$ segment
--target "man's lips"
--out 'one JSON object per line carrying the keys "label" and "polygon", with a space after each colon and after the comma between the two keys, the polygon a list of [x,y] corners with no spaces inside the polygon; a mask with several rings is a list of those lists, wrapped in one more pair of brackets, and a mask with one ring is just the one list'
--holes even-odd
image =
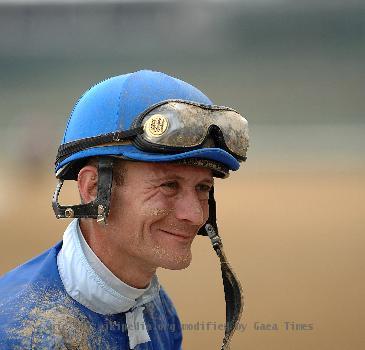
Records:
{"label": "man's lips", "polygon": [[188,235],[184,233],[172,231],[164,230],[165,229],[160,229],[163,233],[171,235],[178,239],[185,241],[193,240],[192,239],[196,236],[194,235]]}

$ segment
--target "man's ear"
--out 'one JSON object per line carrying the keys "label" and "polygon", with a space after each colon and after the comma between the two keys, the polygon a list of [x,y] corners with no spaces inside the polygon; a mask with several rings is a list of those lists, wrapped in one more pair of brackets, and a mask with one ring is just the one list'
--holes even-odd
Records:
{"label": "man's ear", "polygon": [[96,199],[97,195],[98,172],[97,167],[91,165],[87,165],[80,170],[78,176],[77,183],[78,181],[78,187],[82,203],[86,204]]}

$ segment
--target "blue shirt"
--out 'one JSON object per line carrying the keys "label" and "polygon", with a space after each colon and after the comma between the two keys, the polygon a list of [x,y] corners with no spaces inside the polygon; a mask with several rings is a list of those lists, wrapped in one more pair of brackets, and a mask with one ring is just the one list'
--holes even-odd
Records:
{"label": "blue shirt", "polygon": [[[111,315],[103,315],[90,310],[69,296],[62,283],[57,266],[57,255],[63,245],[61,241],[52,248],[35,258],[4,275],[0,280],[0,349],[86,349],[130,349],[129,344],[125,312]],[[144,305],[143,315],[146,327],[151,341],[137,345],[134,350],[148,350],[152,349],[165,350],[180,350],[182,341],[181,326],[175,309],[170,299],[161,286],[156,298]]]}

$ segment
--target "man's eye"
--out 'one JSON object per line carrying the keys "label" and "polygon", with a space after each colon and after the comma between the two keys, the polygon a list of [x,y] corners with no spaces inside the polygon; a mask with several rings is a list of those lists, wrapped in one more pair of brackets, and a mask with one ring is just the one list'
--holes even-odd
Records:
{"label": "man's eye", "polygon": [[171,181],[173,182],[168,182],[164,183],[161,185],[162,187],[170,190],[174,190],[178,188],[178,186],[177,182]]}
{"label": "man's eye", "polygon": [[201,184],[197,186],[197,189],[201,192],[209,192],[211,190],[212,186],[210,185],[205,184]]}

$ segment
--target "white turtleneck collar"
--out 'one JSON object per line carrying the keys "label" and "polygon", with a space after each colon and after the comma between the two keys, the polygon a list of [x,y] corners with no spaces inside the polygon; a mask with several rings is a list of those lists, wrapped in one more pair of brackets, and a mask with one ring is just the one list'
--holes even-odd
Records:
{"label": "white turtleneck collar", "polygon": [[128,328],[128,334],[131,347],[132,348],[141,343],[151,341],[145,327],[138,327],[141,331],[135,330],[133,323],[144,323],[143,316],[143,305],[155,298],[159,291],[159,283],[156,275],[154,275],[149,286],[145,289],[138,289],[130,286],[120,280],[104,265],[87,244],[81,232],[77,218],[70,223],[63,236],[63,245],[57,257],[57,264],[61,279],[68,294],[74,299],[91,310],[100,314],[107,315],[130,311],[126,315],[126,320]]}

